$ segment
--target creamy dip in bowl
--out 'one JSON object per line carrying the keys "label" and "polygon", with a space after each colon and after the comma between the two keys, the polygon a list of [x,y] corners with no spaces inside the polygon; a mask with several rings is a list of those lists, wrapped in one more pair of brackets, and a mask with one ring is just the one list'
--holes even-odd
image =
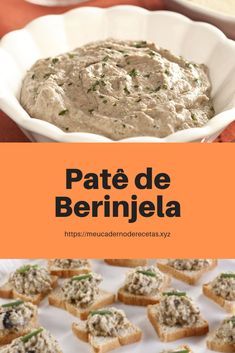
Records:
{"label": "creamy dip in bowl", "polygon": [[166,11],[148,11],[134,6],[118,6],[109,9],[87,8],[80,8],[58,16],[47,16],[37,19],[21,30],[9,33],[0,42],[0,107],[20,126],[32,141],[85,142],[110,142],[114,141],[133,142],[178,142],[211,141],[235,119],[234,89],[235,71],[235,46],[217,28],[201,23],[196,23],[181,15]]}
{"label": "creamy dip in bowl", "polygon": [[55,125],[66,132],[87,132],[103,135],[114,140],[118,140],[129,137],[146,136],[165,137],[177,131],[205,125],[215,114],[211,97],[211,86],[206,66],[190,62],[164,49],[158,48],[155,44],[144,41],[121,41],[109,39],[104,41],[91,43],[75,50],[59,56],[40,60],[28,71],[23,83],[21,93],[21,104],[31,117],[44,120]]}

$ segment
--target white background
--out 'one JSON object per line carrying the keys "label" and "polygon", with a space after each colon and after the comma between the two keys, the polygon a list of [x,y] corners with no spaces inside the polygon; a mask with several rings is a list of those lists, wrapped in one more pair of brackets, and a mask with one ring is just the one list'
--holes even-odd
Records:
{"label": "white background", "polygon": [[[128,318],[143,330],[143,337],[141,342],[118,349],[114,352],[125,353],[144,353],[157,353],[167,348],[175,348],[179,345],[185,343],[189,344],[195,353],[212,352],[206,349],[206,338],[205,336],[180,340],[172,343],[161,343],[153,328],[147,319],[145,307],[130,306],[118,303],[115,303],[116,307],[124,309]],[[76,317],[74,317],[67,312],[48,305],[47,298],[39,305],[39,320],[40,324],[50,331],[57,339],[62,349],[63,353],[87,353],[91,351],[89,344],[80,341],[72,335],[71,324],[76,321]],[[195,299],[204,317],[209,323],[210,329],[214,329],[228,314],[221,308],[202,295],[202,284],[212,280],[219,272],[227,270],[235,270],[235,260],[219,260],[219,264],[217,268],[204,276],[197,286],[190,286],[179,281],[173,279],[172,286],[178,289],[185,291]],[[104,279],[101,285],[103,289],[113,292],[117,292],[118,288],[122,286],[127,268],[110,266],[101,260],[91,260],[93,270],[102,275]],[[38,260],[0,260],[0,280],[2,284],[7,278],[10,272],[25,263],[37,263],[46,265],[46,261]],[[155,260],[151,260],[150,263],[155,263]],[[0,298],[1,303],[6,302]]]}

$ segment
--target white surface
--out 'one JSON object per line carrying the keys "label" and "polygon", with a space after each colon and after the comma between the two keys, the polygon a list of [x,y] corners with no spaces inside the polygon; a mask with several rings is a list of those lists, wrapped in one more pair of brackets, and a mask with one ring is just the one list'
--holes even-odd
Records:
{"label": "white surface", "polygon": [[[204,6],[187,0],[164,0],[169,9],[178,11],[193,18],[197,20],[205,21],[213,24],[217,26],[229,36],[233,39],[235,39],[235,17],[233,14],[229,14],[219,11],[215,10],[211,7]],[[222,4],[223,0],[220,0]],[[209,0],[212,2],[214,0]]]}
{"label": "white surface", "polygon": [[[205,336],[180,340],[172,343],[161,343],[158,338],[153,328],[147,319],[145,307],[130,306],[118,303],[114,306],[124,309],[129,319],[143,330],[143,338],[141,342],[118,349],[114,352],[125,353],[157,353],[164,349],[177,347],[178,345],[186,343],[192,347],[195,353],[208,353],[212,351],[207,350],[205,344],[206,340]],[[86,353],[90,352],[90,348],[88,344],[80,341],[72,335],[71,328],[72,322],[76,322],[76,318],[64,311],[48,305],[46,298],[39,307],[39,320],[42,326],[50,330],[59,342],[64,353]],[[214,328],[228,315],[218,306],[202,295],[202,284],[212,280],[216,275],[222,271],[231,270],[235,271],[235,260],[219,260],[219,264],[217,268],[204,276],[197,286],[190,286],[176,280],[172,280],[172,286],[178,289],[185,291],[196,300],[205,319],[209,321],[210,328]],[[103,276],[104,280],[101,285],[102,288],[115,293],[121,285],[122,286],[127,268],[116,267],[105,264],[102,260],[92,260],[92,269]],[[27,260],[0,260],[0,279],[1,283],[7,278],[9,273],[24,263],[29,263],[33,261]],[[33,263],[38,263],[42,264],[46,262],[34,260]],[[1,299],[0,303],[7,302]],[[152,259],[150,262],[155,263]]]}
{"label": "white surface", "polygon": [[208,124],[201,128],[189,129],[175,133],[163,139],[148,137],[131,138],[121,141],[140,142],[170,142],[211,141],[231,122],[235,119],[235,89],[234,85],[235,77],[235,43],[227,39],[222,32],[210,25],[203,23],[196,23],[181,15],[165,11],[157,11],[153,12],[132,6],[118,6],[107,9],[84,7],[73,10],[63,15],[54,15],[46,16],[36,19],[23,29],[9,33],[0,41],[0,108],[14,120],[28,135],[34,141],[87,142],[108,142],[112,140],[98,135],[85,133],[65,133],[55,126],[44,121],[30,118],[26,111],[22,108],[18,101],[22,80],[26,72],[37,59],[59,54],[75,48],[89,42],[111,37],[119,39],[127,39],[152,41],[176,54],[181,55],[190,60],[204,63],[209,67],[213,88],[213,95],[217,116],[210,120]]}

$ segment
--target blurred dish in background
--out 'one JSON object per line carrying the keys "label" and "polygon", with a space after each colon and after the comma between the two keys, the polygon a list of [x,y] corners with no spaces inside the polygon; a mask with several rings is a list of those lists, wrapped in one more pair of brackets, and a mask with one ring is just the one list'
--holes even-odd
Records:
{"label": "blurred dish in background", "polygon": [[195,20],[207,22],[213,24],[219,28],[230,38],[235,40],[235,0],[164,0],[166,5],[167,9],[179,12]]}
{"label": "blurred dish in background", "polygon": [[217,12],[222,13],[229,15],[235,16],[235,0],[186,0],[188,1],[197,4],[215,11],[219,11]]}
{"label": "blurred dish in background", "polygon": [[88,1],[86,0],[26,0],[26,1],[37,5],[48,6],[64,6],[77,4]]}

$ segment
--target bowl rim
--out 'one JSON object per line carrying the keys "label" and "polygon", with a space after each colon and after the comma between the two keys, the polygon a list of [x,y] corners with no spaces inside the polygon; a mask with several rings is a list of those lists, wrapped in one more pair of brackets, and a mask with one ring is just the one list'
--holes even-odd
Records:
{"label": "bowl rim", "polygon": [[[12,120],[22,128],[35,134],[41,135],[54,141],[63,142],[192,142],[199,139],[202,140],[209,136],[212,136],[223,129],[235,120],[235,106],[231,109],[222,112],[214,116],[208,123],[201,127],[181,130],[173,133],[163,138],[147,136],[141,136],[122,139],[116,141],[102,135],[83,132],[65,132],[53,124],[48,122],[31,117],[21,105],[18,99],[16,98],[21,107],[20,111],[14,106],[13,108],[8,100],[4,98],[5,94],[0,89],[0,107],[9,117]],[[128,5],[118,5],[113,7],[104,8],[84,6],[67,11],[61,14],[51,14],[37,17],[31,21],[25,26],[23,28],[12,31],[4,35],[0,41],[0,48],[3,40],[17,32],[25,30],[35,22],[39,21],[44,18],[57,17],[62,17],[82,11],[93,11],[108,12],[116,9],[124,11],[135,11],[152,14],[165,15],[180,18],[188,23],[195,23],[196,26],[203,26],[209,30],[216,32],[217,36],[231,46],[234,45],[235,49],[235,43],[226,37],[224,33],[213,25],[203,22],[194,21],[183,15],[172,11],[163,10],[151,11],[138,6]],[[181,0],[172,0],[176,2]]]}
{"label": "bowl rim", "polygon": [[191,2],[188,0],[167,0],[169,1],[178,4],[182,6],[182,5],[188,9],[193,11],[197,11],[197,12],[208,16],[221,21],[222,20],[226,22],[231,22],[235,24],[235,14],[234,16],[224,13],[220,13],[219,11],[211,9],[211,8],[192,2]]}

